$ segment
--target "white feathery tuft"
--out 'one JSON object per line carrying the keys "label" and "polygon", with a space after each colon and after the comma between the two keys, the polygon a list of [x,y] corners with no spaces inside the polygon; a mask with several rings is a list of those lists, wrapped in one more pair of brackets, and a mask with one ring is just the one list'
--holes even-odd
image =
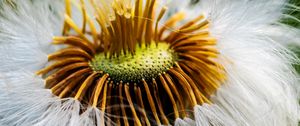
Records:
{"label": "white feathery tuft", "polygon": [[[214,105],[208,105],[198,106],[194,107],[196,124],[200,126],[219,125],[227,125],[272,126],[297,126],[299,118],[299,105],[297,101],[299,97],[297,93],[296,85],[298,82],[296,74],[291,64],[295,61],[295,57],[281,44],[291,41],[299,40],[300,36],[292,35],[299,31],[294,29],[296,32],[290,31],[289,33],[281,32],[291,28],[279,24],[278,22],[282,16],[282,11],[286,1],[282,0],[243,0],[239,1],[231,0],[225,0],[221,1],[215,0],[202,0],[200,4],[193,11],[188,10],[191,15],[197,12],[204,12],[211,22],[210,30],[213,36],[217,38],[219,51],[222,58],[220,61],[225,67],[227,74],[227,80],[225,84],[217,90],[216,94],[212,98]],[[272,27],[278,28],[276,36],[269,31]],[[277,39],[281,37],[285,39]]]}
{"label": "white feathery tuft", "polygon": [[97,108],[93,107],[89,107],[85,112],[81,114],[81,116],[79,120],[80,121],[79,126],[101,126],[106,124],[107,125],[116,126],[118,125],[114,123],[108,116],[109,115],[104,115],[106,114]]}
{"label": "white feathery tuft", "polygon": [[46,125],[59,126],[63,124],[67,125],[67,124],[71,123],[70,120],[76,121],[78,119],[72,119],[79,115],[80,105],[79,101],[71,99],[60,99],[52,95],[50,90],[44,88],[44,81],[40,77],[36,77],[33,73],[29,72],[19,71],[7,73],[2,77],[6,79],[0,81],[0,115],[0,125],[7,125],[11,126],[13,125],[20,126],[27,125],[44,126]]}
{"label": "white feathery tuft", "polygon": [[195,121],[191,119],[186,117],[187,118],[182,119],[178,118],[175,120],[175,126],[194,126],[195,125]]}
{"label": "white feathery tuft", "polygon": [[47,60],[47,54],[53,51],[53,46],[50,46],[51,41],[53,36],[60,34],[62,28],[63,21],[60,14],[58,11],[62,12],[63,6],[62,1],[58,0],[46,0],[33,2],[29,0],[12,0],[11,3],[15,3],[15,6],[10,6],[4,1],[1,2],[2,5],[0,11],[1,16],[0,21],[0,53],[1,53],[0,57],[1,61],[0,71],[3,72],[12,71],[20,69],[24,69],[28,70],[35,71],[41,68],[46,64]]}
{"label": "white feathery tuft", "polygon": [[[262,30],[260,31],[261,33],[266,35],[271,38],[275,41],[281,44],[286,47],[288,47],[292,45],[295,45],[300,46],[300,40],[299,36],[300,34],[300,30],[296,28],[282,24],[278,23],[278,25],[268,26],[264,29],[267,29],[263,31]],[[297,62],[299,61],[294,61]]]}
{"label": "white feathery tuft", "polygon": [[71,98],[69,99],[62,99],[57,101],[59,102],[55,102],[48,105],[50,105],[48,108],[39,119],[38,122],[34,123],[35,126],[80,126],[79,123],[80,103],[79,101]]}
{"label": "white feathery tuft", "polygon": [[187,126],[189,124],[183,120],[179,118],[178,117],[175,121],[175,126]]}
{"label": "white feathery tuft", "polygon": [[192,126],[196,125],[195,121],[190,118],[186,118],[188,117],[184,118],[184,120],[188,125]]}
{"label": "white feathery tuft", "polygon": [[0,86],[0,125],[5,125],[28,126],[32,125],[37,126],[43,126],[48,125],[55,126],[75,124],[78,124],[79,120],[80,102],[73,99],[61,99],[53,96],[50,90],[44,88],[44,80],[40,77],[36,76],[34,72],[46,65],[47,59],[47,54],[54,50],[50,45],[53,36],[60,34],[63,21],[59,12],[63,11],[63,5],[62,1],[58,0],[31,1],[27,0],[13,0],[11,2],[13,6],[9,6],[6,1],[2,1],[1,4],[7,4],[2,6],[0,11],[1,15],[0,24],[0,54],[1,62],[0,71],[1,75]]}
{"label": "white feathery tuft", "polygon": [[231,117],[229,115],[220,109],[219,110],[218,106],[214,105],[203,104],[202,106],[199,105],[194,107],[195,120],[197,125],[204,126],[211,126],[209,125],[218,126],[238,126],[234,121],[233,119],[227,117]]}

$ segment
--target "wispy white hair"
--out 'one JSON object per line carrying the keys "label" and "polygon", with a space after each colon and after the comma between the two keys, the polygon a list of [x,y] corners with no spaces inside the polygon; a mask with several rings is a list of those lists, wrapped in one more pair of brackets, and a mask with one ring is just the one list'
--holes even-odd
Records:
{"label": "wispy white hair", "polygon": [[[187,125],[208,126],[212,125],[219,126],[297,126],[299,118],[299,110],[297,88],[298,82],[297,77],[291,64],[295,62],[296,58],[283,45],[285,43],[298,41],[300,37],[298,30],[280,23],[279,22],[283,15],[283,10],[287,3],[285,0],[203,0],[199,3],[187,8],[188,1],[182,1],[175,0],[168,3],[175,10],[181,10],[186,11],[189,19],[198,14],[205,14],[210,22],[210,32],[218,41],[218,48],[222,57],[219,62],[223,64],[227,73],[227,80],[211,99],[214,104],[210,105],[206,104],[200,105],[194,107],[195,120],[187,119],[176,119],[175,125],[182,126]],[[63,20],[60,13],[63,12],[63,1],[59,0],[14,0],[16,7],[12,7],[7,4],[3,1],[1,2],[0,37],[0,125],[16,126],[59,126],[64,125],[77,126],[86,126],[101,125],[103,120],[99,117],[106,113],[102,113],[96,108],[88,108],[85,113],[79,115],[81,105],[78,101],[71,98],[67,99],[60,99],[52,95],[50,90],[44,88],[44,81],[40,76],[35,76],[34,72],[46,65],[47,59],[47,54],[55,50],[50,44],[52,37],[60,33]]]}
{"label": "wispy white hair", "polygon": [[[205,12],[211,21],[211,29],[212,35],[216,37],[218,41],[218,47],[223,57],[223,62],[227,71],[228,79],[226,83],[222,86],[212,98],[214,105],[210,106],[201,106],[195,107],[196,117],[196,123],[200,125],[205,124],[223,125],[221,124],[232,125],[269,126],[297,126],[299,117],[299,106],[297,101],[298,97],[296,87],[298,82],[297,77],[291,65],[295,60],[294,56],[280,44],[294,41],[297,37],[299,41],[300,36],[293,36],[292,31],[299,32],[278,22],[283,17],[283,9],[287,2],[283,0],[221,0],[203,0],[192,12]],[[290,28],[291,33],[285,32],[277,32],[276,37],[269,31],[271,26],[283,31]]]}

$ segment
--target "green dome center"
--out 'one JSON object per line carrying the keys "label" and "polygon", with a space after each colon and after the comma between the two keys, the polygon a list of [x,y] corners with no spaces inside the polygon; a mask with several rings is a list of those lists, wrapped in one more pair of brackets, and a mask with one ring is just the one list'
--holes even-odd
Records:
{"label": "green dome center", "polygon": [[91,67],[96,71],[102,71],[109,74],[111,79],[116,82],[122,81],[125,83],[138,83],[143,79],[147,80],[151,80],[152,78],[156,78],[159,74],[167,71],[171,67],[172,67],[177,59],[177,55],[175,54],[173,50],[169,49],[169,45],[165,43],[160,43],[156,46],[154,42],[149,46],[145,47],[136,46],[136,51],[134,55],[129,54],[123,55],[116,57],[111,58],[105,57],[104,53],[97,54],[94,59],[90,63]]}

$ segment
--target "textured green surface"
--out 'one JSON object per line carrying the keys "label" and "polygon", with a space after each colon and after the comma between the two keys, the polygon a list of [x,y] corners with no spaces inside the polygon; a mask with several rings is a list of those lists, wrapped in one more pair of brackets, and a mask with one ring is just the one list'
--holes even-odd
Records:
{"label": "textured green surface", "polygon": [[149,80],[156,77],[160,73],[167,71],[170,67],[174,65],[174,61],[177,59],[176,56],[172,50],[170,50],[168,44],[159,43],[157,47],[153,41],[153,44],[148,47],[141,47],[137,46],[135,56],[130,55],[132,54],[122,55],[118,57],[111,58],[107,58],[103,53],[96,55],[94,60],[90,64],[95,71],[102,71],[109,74],[112,80],[117,81],[117,82],[122,81],[125,83],[129,82],[132,83],[137,83],[142,79]]}

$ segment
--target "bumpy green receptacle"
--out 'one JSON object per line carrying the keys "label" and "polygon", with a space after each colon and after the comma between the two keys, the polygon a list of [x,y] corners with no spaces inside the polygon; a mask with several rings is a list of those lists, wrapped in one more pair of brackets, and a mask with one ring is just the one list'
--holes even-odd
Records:
{"label": "bumpy green receptacle", "polygon": [[154,43],[147,47],[141,47],[137,46],[135,54],[134,56],[130,55],[132,54],[122,55],[118,57],[111,58],[105,57],[104,53],[97,54],[94,59],[90,63],[91,67],[96,71],[102,71],[109,74],[111,79],[117,82],[122,81],[125,83],[129,82],[130,83],[136,83],[141,81],[142,79],[149,80],[157,77],[159,73],[163,73],[173,66],[175,61],[177,60],[177,55],[173,51],[169,49],[169,45],[165,43],[159,43],[157,47]]}

